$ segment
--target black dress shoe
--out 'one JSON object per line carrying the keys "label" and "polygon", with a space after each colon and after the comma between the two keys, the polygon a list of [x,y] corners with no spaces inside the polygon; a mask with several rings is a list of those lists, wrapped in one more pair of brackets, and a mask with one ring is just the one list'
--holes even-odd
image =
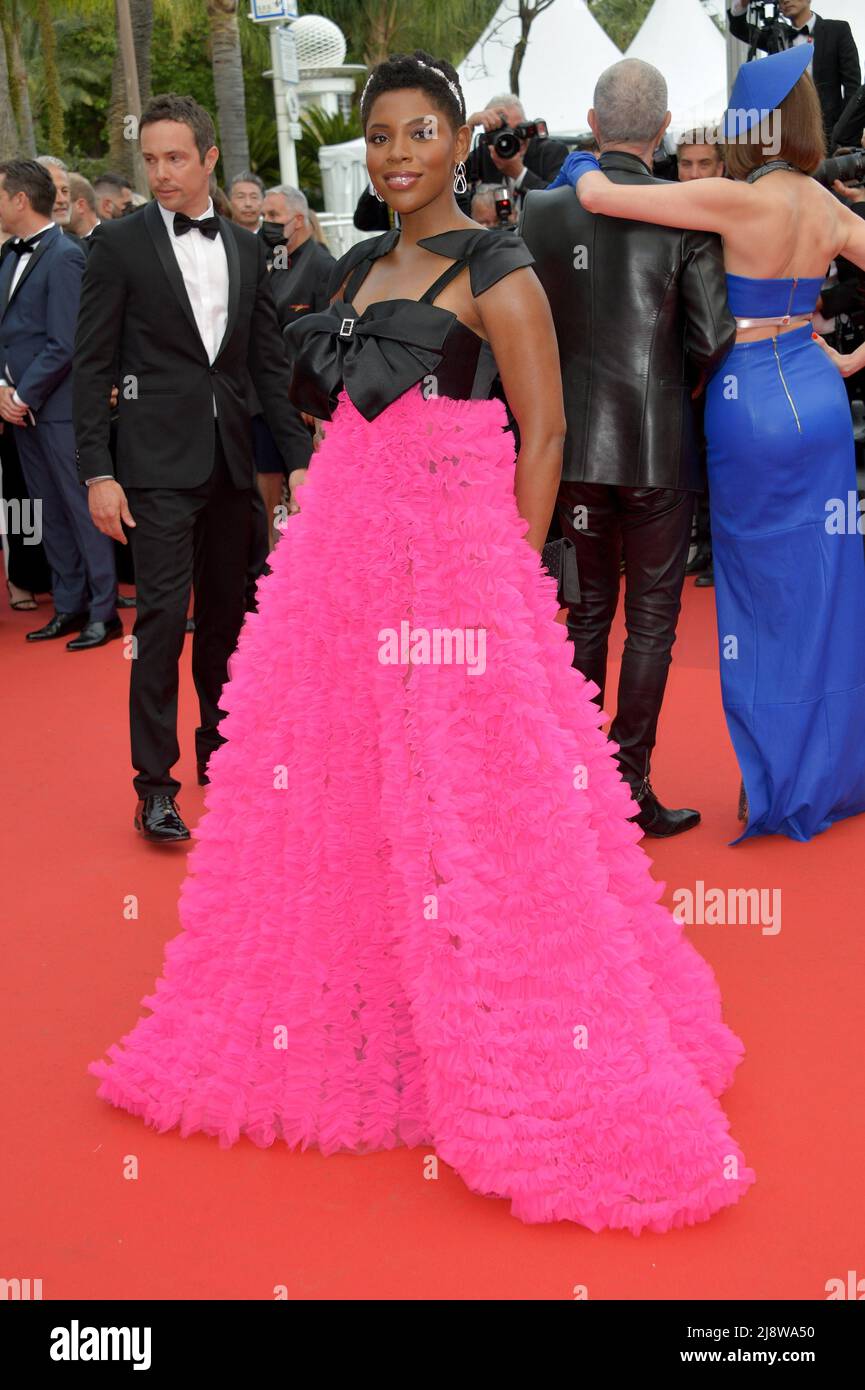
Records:
{"label": "black dress shoe", "polygon": [[67,650],[74,651],[88,649],[104,645],[112,639],[121,637],[123,633],[123,627],[120,619],[116,617],[108,621],[96,621],[88,623],[81,632],[79,636],[66,644]]}
{"label": "black dress shoe", "polygon": [[698,547],[693,558],[686,564],[685,571],[685,575],[693,575],[702,573],[711,566],[712,558],[712,553],[707,547]]}
{"label": "black dress shoe", "polygon": [[180,816],[174,798],[165,794],[152,794],[139,801],[136,811],[134,825],[144,838],[153,842],[166,843],[184,841],[190,839],[190,833]]}
{"label": "black dress shoe", "polygon": [[646,836],[664,838],[688,831],[700,823],[701,817],[698,811],[686,808],[672,810],[664,807],[658,800],[647,778],[634,796],[640,808],[639,813],[629,819],[637,824]]}
{"label": "black dress shoe", "polygon": [[714,577],[712,564],[709,568],[695,578],[695,587],[714,587]]}
{"label": "black dress shoe", "polygon": [[209,785],[210,781],[207,768],[207,763],[199,760],[197,763],[197,778],[199,786]]}
{"label": "black dress shoe", "polygon": [[80,631],[88,622],[87,612],[70,614],[56,612],[51,620],[42,628],[26,633],[26,640],[30,642],[49,640],[61,637],[72,631]]}

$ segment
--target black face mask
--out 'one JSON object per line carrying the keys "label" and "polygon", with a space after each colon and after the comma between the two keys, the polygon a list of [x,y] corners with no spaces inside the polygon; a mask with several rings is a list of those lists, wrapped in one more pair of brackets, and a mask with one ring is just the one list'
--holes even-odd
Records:
{"label": "black face mask", "polygon": [[286,245],[287,241],[283,224],[279,223],[263,221],[259,229],[259,234],[268,247],[275,248],[280,245]]}

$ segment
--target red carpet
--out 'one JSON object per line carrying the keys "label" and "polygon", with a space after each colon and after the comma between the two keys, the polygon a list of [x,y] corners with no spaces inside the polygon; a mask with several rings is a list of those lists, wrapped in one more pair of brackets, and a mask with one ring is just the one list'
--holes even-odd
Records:
{"label": "red carpet", "polygon": [[[862,957],[861,867],[865,854],[865,820],[843,822],[808,845],[765,839],[733,848],[738,777],[720,706],[712,594],[688,583],[652,779],[664,802],[701,808],[703,825],[677,840],[646,842],[671,905],[676,888],[781,890],[781,931],[765,934],[759,925],[695,925],[688,934],[719,974],[727,1020],[744,1041],[748,1055],[723,1103],[757,1181],[737,1206],[694,1228],[663,1234],[592,1233],[571,1224],[526,1227],[510,1216],[507,1203],[473,1196],[443,1164],[436,1181],[425,1180],[423,1148],[359,1157],[258,1149],[244,1138],[229,1151],[207,1136],[160,1135],[98,1099],[86,1065],[132,1027],[161,967],[163,944],[178,931],[175,906],[186,853],[148,847],[134,833],[127,733],[128,661],[121,641],[98,651],[69,654],[62,641],[29,647],[22,636],[50,615],[0,611],[3,716],[2,895],[5,922],[3,1261],[0,1277],[42,1279],[44,1298],[271,1299],[280,1285],[291,1299],[571,1299],[580,1284],[592,1299],[824,1299],[826,1281],[863,1268]],[[187,643],[181,702],[181,811],[194,823],[204,803],[195,782],[193,732],[196,721]]]}

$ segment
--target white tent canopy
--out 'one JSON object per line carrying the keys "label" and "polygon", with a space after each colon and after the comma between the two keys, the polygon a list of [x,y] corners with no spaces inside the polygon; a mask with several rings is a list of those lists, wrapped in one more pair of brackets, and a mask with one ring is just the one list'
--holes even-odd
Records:
{"label": "white tent canopy", "polygon": [[319,162],[322,172],[322,182],[325,207],[329,213],[353,215],[360,195],[370,184],[366,166],[366,141],[362,136],[354,140],[336,145],[320,147]]}
{"label": "white tent canopy", "polygon": [[690,127],[716,124],[727,104],[725,39],[698,0],[656,0],[625,55],[651,63],[662,72],[667,81],[669,106],[672,113],[671,132],[677,134]]}
{"label": "white tent canopy", "polygon": [[[595,82],[600,73],[623,56],[589,11],[583,0],[557,0],[533,21],[519,79],[520,95],[528,118],[545,118],[552,135],[574,133],[587,129],[586,114],[592,103]],[[503,0],[486,29],[457,69],[469,113],[484,107],[492,96],[511,90],[509,72],[513,51],[520,34],[517,0]]]}

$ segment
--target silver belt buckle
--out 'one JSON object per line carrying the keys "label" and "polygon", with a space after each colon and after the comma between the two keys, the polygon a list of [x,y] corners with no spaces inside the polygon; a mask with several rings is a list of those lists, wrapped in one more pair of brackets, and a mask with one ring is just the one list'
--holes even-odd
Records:
{"label": "silver belt buckle", "polygon": [[353,331],[355,320],[352,318],[343,318],[339,331],[339,336],[346,338],[350,338]]}

